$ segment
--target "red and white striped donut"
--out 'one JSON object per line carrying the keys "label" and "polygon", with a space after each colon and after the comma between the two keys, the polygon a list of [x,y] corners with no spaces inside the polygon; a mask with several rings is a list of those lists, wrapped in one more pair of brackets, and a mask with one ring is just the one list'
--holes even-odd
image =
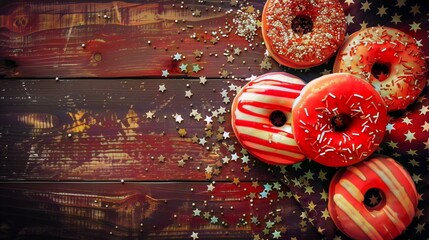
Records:
{"label": "red and white striped donut", "polygon": [[[338,228],[345,234],[354,239],[365,239],[380,240],[393,239],[402,233],[412,221],[414,217],[418,201],[418,194],[412,179],[406,170],[393,159],[382,155],[370,157],[371,158],[356,165],[339,170],[330,182],[328,208],[331,217]],[[364,202],[364,197],[367,191],[376,188],[381,194],[382,199],[375,207],[367,206]]]}
{"label": "red and white striped donut", "polygon": [[346,27],[345,15],[341,5],[338,0],[268,0],[264,7],[262,18],[262,34],[268,51],[273,58],[279,63],[286,66],[294,68],[307,68],[319,65],[327,61],[341,45],[345,37]]}
{"label": "red and white striped donut", "polygon": [[297,144],[303,153],[308,157],[326,166],[347,166],[358,162],[369,156],[377,149],[383,138],[387,122],[387,111],[384,103],[380,96],[369,83],[350,74],[342,73],[335,73],[326,75],[313,80],[305,86],[293,107],[293,130]]}
{"label": "red and white striped donut", "polygon": [[291,126],[292,122],[292,107],[293,103],[300,93],[301,89],[305,86],[305,82],[297,77],[286,73],[279,72],[262,75],[246,84],[240,91],[234,99],[232,106],[232,124],[234,132],[242,146],[248,150],[253,155],[262,161],[271,164],[293,164],[303,160],[305,157],[299,149],[295,141]]}
{"label": "red and white striped donut", "polygon": [[334,66],[334,72],[347,72],[359,77],[371,83],[380,94],[387,105],[388,111],[401,110],[405,109],[409,104],[413,102],[422,91],[426,82],[425,74],[426,68],[423,51],[419,48],[415,39],[409,35],[399,30],[386,27],[372,27],[353,33],[345,42],[339,51]]}

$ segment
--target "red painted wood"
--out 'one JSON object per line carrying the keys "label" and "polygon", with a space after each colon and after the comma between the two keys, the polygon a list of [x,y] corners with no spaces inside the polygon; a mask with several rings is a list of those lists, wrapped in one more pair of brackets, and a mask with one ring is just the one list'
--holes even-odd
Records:
{"label": "red painted wood", "polygon": [[[2,81],[0,97],[1,146],[3,150],[2,167],[0,173],[1,179],[90,180],[198,180],[211,179],[205,174],[212,172],[206,167],[213,168],[212,179],[232,180],[235,176],[244,180],[259,179],[273,179],[266,166],[250,156],[248,160],[242,160],[243,154],[231,128],[229,111],[230,105],[223,102],[222,89],[229,89],[229,85],[241,86],[245,82],[210,80],[204,85],[192,80],[94,80],[86,79],[65,81],[43,80]],[[208,116],[213,123],[209,135],[205,120]],[[190,115],[194,109],[199,112],[201,120],[197,120]],[[171,116],[180,114],[183,120],[179,122]],[[159,85],[164,85],[167,90],[163,93],[159,91]],[[185,97],[185,91],[192,91],[193,95],[189,98]],[[235,91],[228,91],[228,95],[231,100]],[[179,134],[180,130],[186,131],[184,138]],[[225,132],[230,134],[226,139],[221,135]],[[155,112],[149,119],[147,112]],[[203,145],[199,143],[202,139],[208,142]],[[199,141],[192,142],[195,135]],[[225,163],[224,157],[232,159]],[[239,158],[233,160],[235,153]],[[221,138],[217,139],[219,133]]]}
{"label": "red painted wood", "polygon": [[[161,70],[168,69],[172,77],[193,77],[203,75],[211,77],[219,77],[219,71],[224,69],[236,76],[246,77],[252,74],[261,74],[260,66],[265,50],[260,33],[252,44],[234,33],[232,20],[234,13],[227,13],[231,8],[238,9],[220,1],[199,4],[195,1],[185,1],[182,8],[179,1],[133,3],[120,1],[104,2],[81,2],[66,4],[51,2],[22,1],[19,3],[3,4],[0,17],[0,33],[1,39],[0,58],[10,61],[0,72],[7,77],[107,77],[132,76],[161,77]],[[232,63],[228,63],[226,58],[222,53],[238,47],[244,52]],[[188,72],[180,72],[179,62],[172,59],[172,54],[181,53],[186,59],[179,61],[189,65]],[[191,70],[196,63],[204,69],[196,73]],[[263,4],[257,1],[249,3],[262,10]],[[203,52],[202,58],[196,58],[193,53],[198,50]],[[232,30],[224,29],[226,21]],[[200,16],[192,16],[197,11],[201,11]],[[216,43],[210,41],[214,38],[218,38]]]}

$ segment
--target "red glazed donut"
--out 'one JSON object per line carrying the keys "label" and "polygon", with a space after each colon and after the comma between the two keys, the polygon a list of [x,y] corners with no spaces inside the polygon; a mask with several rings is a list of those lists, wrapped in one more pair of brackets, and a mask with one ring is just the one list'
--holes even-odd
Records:
{"label": "red glazed donut", "polygon": [[294,117],[293,122],[293,131],[299,147],[306,156],[326,166],[344,166],[356,163],[367,157],[376,150],[383,138],[387,122],[387,111],[382,99],[370,84],[352,75],[344,73],[324,75],[307,84],[294,104],[292,113]]}
{"label": "red glazed donut", "polygon": [[387,105],[388,111],[401,110],[405,109],[421,93],[426,81],[425,77],[426,65],[423,53],[413,38],[400,30],[386,27],[373,27],[356,32],[350,36],[340,49],[334,65],[334,72],[347,72],[359,77],[371,83],[380,94]]}
{"label": "red glazed donut", "polygon": [[297,77],[286,73],[278,72],[280,73],[270,73],[260,76],[246,84],[240,91],[234,99],[232,106],[232,124],[234,132],[242,146],[248,150],[253,155],[262,161],[271,164],[292,164],[303,160],[305,157],[299,149],[294,139],[292,132],[292,116],[291,111],[293,103],[300,93],[301,89],[305,86],[305,82]]}
{"label": "red glazed donut", "polygon": [[[393,239],[402,233],[411,222],[414,217],[418,201],[418,194],[413,181],[406,170],[393,159],[385,156],[380,155],[371,157],[371,158],[356,165],[338,171],[331,181],[329,189],[329,194],[328,209],[331,217],[337,227],[345,234],[354,239],[377,239],[382,240],[389,239]],[[375,189],[379,190],[382,199],[376,206],[369,206],[364,203],[365,194],[371,189]]]}
{"label": "red glazed donut", "polygon": [[335,52],[344,40],[346,29],[346,25],[344,12],[338,0],[268,0],[264,7],[262,18],[262,33],[267,49],[272,57],[279,63],[286,66],[294,68],[307,68],[319,65],[328,60]]}

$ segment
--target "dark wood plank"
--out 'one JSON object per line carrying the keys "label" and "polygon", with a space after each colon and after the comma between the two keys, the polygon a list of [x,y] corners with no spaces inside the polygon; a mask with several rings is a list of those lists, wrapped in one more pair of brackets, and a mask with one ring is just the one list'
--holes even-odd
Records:
{"label": "dark wood plank", "polygon": [[[298,237],[306,239],[317,239],[320,235],[310,226],[302,228],[295,223],[300,221],[302,210],[295,200],[285,197],[279,196],[279,192],[287,192],[283,185],[280,189],[271,191],[267,198],[257,198],[263,190],[262,181],[258,187],[252,187],[252,183],[242,183],[238,186],[231,183],[216,182],[214,191],[207,191],[207,183],[95,183],[91,184],[77,183],[0,183],[0,221],[2,228],[2,237],[10,239],[56,239],[60,238],[75,239],[188,239],[194,231],[200,239],[250,239],[257,235],[263,238],[271,238],[275,230],[281,232],[282,238]],[[267,234],[262,233],[266,228]],[[200,211],[199,215],[194,213]]]}
{"label": "dark wood plank", "polygon": [[[256,161],[242,150],[235,137],[230,124],[230,105],[235,93],[245,82],[209,79],[205,85],[199,83],[199,80],[139,80],[135,79],[107,80],[95,80],[85,79],[68,81],[38,80],[2,81],[0,86],[0,144],[3,156],[0,160],[2,166],[0,173],[1,179],[90,180],[192,180],[219,179],[230,180],[234,178],[247,179],[272,179],[271,174],[267,172],[267,166]],[[189,98],[185,97],[185,91],[190,91],[194,94]],[[164,92],[159,91],[160,85],[167,87]],[[175,118],[176,113],[182,117]],[[199,114],[191,114],[195,110]]]}
{"label": "dark wood plank", "polygon": [[[260,33],[251,44],[244,37],[236,36],[233,22],[234,12],[228,12],[231,8],[237,10],[240,5],[234,6],[217,0],[209,3],[200,3],[189,1],[131,2],[114,1],[110,2],[94,2],[78,1],[74,3],[58,4],[58,2],[42,2],[27,1],[3,3],[0,19],[0,58],[7,60],[0,74],[9,77],[96,77],[138,76],[161,77],[161,70],[168,69],[171,77],[193,77],[202,75],[219,78],[219,70],[234,71],[233,75],[243,77],[261,73],[260,66],[265,51]],[[225,53],[236,48],[241,48],[242,55],[235,55],[236,61],[228,63]],[[263,3],[255,0],[248,3],[256,9],[262,9]],[[185,59],[175,62],[171,56],[179,52]],[[182,72],[179,68],[180,63],[188,64],[188,72]],[[192,66],[196,64],[205,69],[195,73]],[[203,51],[203,55],[199,58],[194,55],[195,50]],[[197,10],[202,13],[196,15]]]}

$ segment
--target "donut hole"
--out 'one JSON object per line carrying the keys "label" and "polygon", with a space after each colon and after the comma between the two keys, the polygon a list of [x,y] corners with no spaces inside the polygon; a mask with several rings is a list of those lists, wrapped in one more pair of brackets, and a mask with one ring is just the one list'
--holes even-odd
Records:
{"label": "donut hole", "polygon": [[373,76],[380,81],[382,81],[386,79],[389,75],[390,71],[391,68],[389,63],[386,63],[378,61],[372,65],[371,72],[372,76]]}
{"label": "donut hole", "polygon": [[270,115],[269,119],[272,124],[277,127],[281,127],[282,126],[286,123],[287,119],[286,115],[281,111],[279,110],[274,110]]}
{"label": "donut hole", "polygon": [[312,31],[313,27],[313,23],[312,19],[308,16],[304,15],[297,15],[292,21],[292,30],[296,33],[300,35],[303,35]]}
{"label": "donut hole", "polygon": [[376,188],[371,188],[367,190],[364,196],[364,204],[368,210],[377,210],[383,207],[385,203],[385,197],[383,193],[380,189]]}
{"label": "donut hole", "polygon": [[331,119],[331,123],[333,127],[334,131],[341,132],[347,129],[347,128],[351,123],[352,119],[350,115],[348,114],[338,114]]}

